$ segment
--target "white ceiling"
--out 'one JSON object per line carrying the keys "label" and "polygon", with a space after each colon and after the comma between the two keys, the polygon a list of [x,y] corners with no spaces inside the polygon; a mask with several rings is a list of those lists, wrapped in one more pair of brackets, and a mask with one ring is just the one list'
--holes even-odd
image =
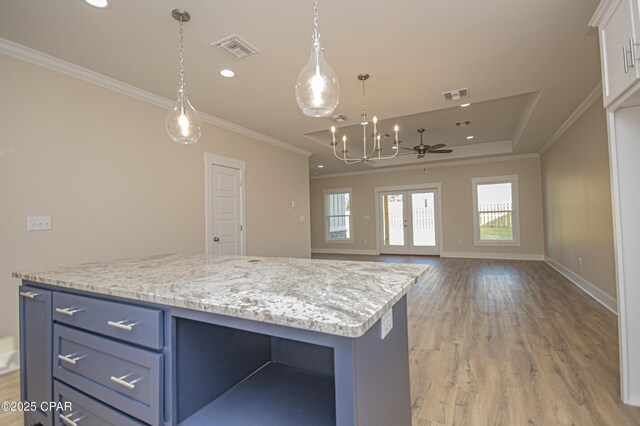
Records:
{"label": "white ceiling", "polygon": [[[348,133],[355,149],[361,105],[361,84],[355,76],[364,71],[372,76],[367,82],[367,110],[381,119],[380,128],[390,133],[395,122],[399,123],[404,147],[418,144],[417,128],[426,127],[425,144],[445,143],[455,151],[438,157],[444,159],[532,153],[540,149],[600,80],[597,34],[586,26],[599,0],[394,0],[319,0],[319,25],[327,59],[341,80],[342,96],[335,113],[345,113],[351,120],[341,124],[338,134]],[[185,26],[186,80],[192,102],[197,109],[315,153],[310,157],[311,173],[317,174],[366,169],[369,165],[346,166],[333,157],[329,146],[331,120],[307,118],[297,108],[293,89],[298,72],[309,59],[312,24],[312,1],[295,0],[135,0],[110,0],[110,7],[102,11],[77,0],[3,0],[0,4],[0,37],[10,40],[170,99],[174,98],[178,79],[177,54],[177,22],[170,16],[172,8],[185,8],[193,18]],[[236,32],[260,50],[259,54],[236,61],[209,44]],[[441,92],[469,87],[471,107],[463,108],[442,99]],[[411,155],[394,159],[394,164],[416,164],[417,159]],[[236,77],[228,80],[217,73],[224,68],[234,69]],[[455,128],[455,121],[471,119],[469,127]],[[472,142],[461,138],[469,133],[477,137]]]}

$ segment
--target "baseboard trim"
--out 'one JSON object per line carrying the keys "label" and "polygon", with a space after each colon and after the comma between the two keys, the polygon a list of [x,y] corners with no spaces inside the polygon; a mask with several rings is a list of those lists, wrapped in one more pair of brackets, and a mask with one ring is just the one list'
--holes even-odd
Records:
{"label": "baseboard trim", "polygon": [[617,304],[616,300],[585,279],[578,275],[550,257],[545,256],[544,261],[575,285],[586,293],[615,315],[617,315]]}
{"label": "baseboard trim", "polygon": [[633,406],[640,407],[640,399],[630,398],[629,399],[629,400],[625,402],[623,401],[625,404]]}
{"label": "baseboard trim", "polygon": [[544,255],[539,254],[503,253],[474,252],[458,252],[446,251],[441,253],[441,257],[458,258],[488,259],[501,260],[517,260],[540,261],[544,261]]}
{"label": "baseboard trim", "polygon": [[7,367],[0,368],[0,376],[11,372],[19,369],[19,355],[18,351],[8,353],[0,354],[0,361],[8,360]]}
{"label": "baseboard trim", "polygon": [[379,255],[380,253],[375,250],[357,249],[323,248],[311,248],[311,253],[328,254],[342,254],[365,255]]}

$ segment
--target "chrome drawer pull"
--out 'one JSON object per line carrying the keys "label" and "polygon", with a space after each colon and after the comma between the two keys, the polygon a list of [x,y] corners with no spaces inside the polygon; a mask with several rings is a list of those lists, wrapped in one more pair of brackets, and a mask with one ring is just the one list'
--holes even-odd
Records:
{"label": "chrome drawer pull", "polygon": [[[66,355],[62,355],[60,354],[57,356],[60,360],[70,364],[75,365],[80,359],[84,358],[84,356],[76,356],[77,355],[77,353],[73,353],[73,354]],[[73,358],[74,356],[77,357]]]}
{"label": "chrome drawer pull", "polygon": [[135,383],[136,383],[142,379],[137,379],[130,382],[125,381],[124,379],[130,376],[132,374],[128,374],[120,377],[110,376],[110,380],[120,385],[132,390],[135,388]]}
{"label": "chrome drawer pull", "polygon": [[107,324],[112,327],[128,331],[133,331],[133,327],[134,327],[138,324],[136,323],[125,324],[125,320],[124,320],[116,322],[112,321],[108,321]]}
{"label": "chrome drawer pull", "polygon": [[72,413],[68,417],[62,414],[59,414],[60,422],[68,426],[78,426],[79,424],[78,422],[84,418],[86,416],[81,416],[73,420],[72,421],[69,417],[74,415],[76,414]]}
{"label": "chrome drawer pull", "polygon": [[58,314],[59,313],[69,316],[74,316],[74,314],[83,310],[84,309],[78,308],[70,307],[68,308],[55,308],[55,310]]}
{"label": "chrome drawer pull", "polygon": [[31,298],[29,299],[34,299],[41,293],[37,293],[29,291],[30,292],[20,292],[19,294],[24,297]]}

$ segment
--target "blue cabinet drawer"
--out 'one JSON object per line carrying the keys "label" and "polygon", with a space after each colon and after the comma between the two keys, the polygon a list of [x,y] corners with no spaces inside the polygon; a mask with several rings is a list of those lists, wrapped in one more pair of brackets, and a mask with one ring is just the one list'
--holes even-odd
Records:
{"label": "blue cabinet drawer", "polygon": [[53,317],[55,321],[98,333],[111,337],[158,350],[162,348],[163,341],[162,336],[162,311],[123,303],[103,300],[66,293],[54,292],[53,297]]}
{"label": "blue cabinet drawer", "polygon": [[[97,426],[143,426],[144,424],[75,390],[56,380],[54,383],[54,393],[57,410],[54,413],[54,426],[80,426],[84,425]],[[69,407],[69,409],[59,409],[59,407]]]}
{"label": "blue cabinet drawer", "polygon": [[163,355],[117,342],[58,324],[54,324],[53,358],[53,373],[54,377],[142,421],[153,424],[160,424],[163,389]]}

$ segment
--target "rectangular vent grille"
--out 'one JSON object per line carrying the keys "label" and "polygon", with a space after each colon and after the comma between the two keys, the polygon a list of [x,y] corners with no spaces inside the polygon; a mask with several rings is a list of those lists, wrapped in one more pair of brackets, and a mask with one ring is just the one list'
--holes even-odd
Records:
{"label": "rectangular vent grille", "polygon": [[235,59],[238,60],[259,52],[256,48],[236,34],[235,34],[213,43],[210,45],[217,47]]}
{"label": "rectangular vent grille", "polygon": [[469,89],[467,88],[462,88],[464,89],[453,90],[455,91],[446,92],[442,94],[444,100],[447,101],[455,101],[460,99],[463,98],[469,97]]}
{"label": "rectangular vent grille", "polygon": [[350,119],[344,114],[336,114],[326,117],[335,122],[341,123],[346,121]]}
{"label": "rectangular vent grille", "polygon": [[467,126],[471,124],[470,120],[465,120],[467,121],[462,121],[456,122],[456,126],[461,127]]}

